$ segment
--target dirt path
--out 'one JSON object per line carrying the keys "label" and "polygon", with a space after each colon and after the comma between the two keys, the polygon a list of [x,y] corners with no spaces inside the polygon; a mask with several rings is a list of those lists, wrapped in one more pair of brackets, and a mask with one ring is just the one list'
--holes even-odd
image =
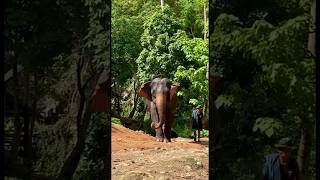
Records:
{"label": "dirt path", "polygon": [[143,133],[144,132],[133,131],[120,125],[112,124],[112,179],[117,180],[139,180],[178,179],[208,179],[208,138],[202,138],[200,143],[194,143],[192,139],[179,138],[173,139],[173,142],[169,143],[155,142],[155,138]]}

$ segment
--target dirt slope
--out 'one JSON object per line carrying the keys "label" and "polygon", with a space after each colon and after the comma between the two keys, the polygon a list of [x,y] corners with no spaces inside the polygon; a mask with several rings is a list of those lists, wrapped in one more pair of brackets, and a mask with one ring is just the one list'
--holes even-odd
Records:
{"label": "dirt slope", "polygon": [[201,138],[201,143],[194,143],[192,139],[178,138],[174,139],[171,143],[156,142],[154,137],[147,135],[140,131],[133,131],[120,125],[114,124],[112,126],[112,179],[128,180],[159,179],[208,179],[208,138]]}

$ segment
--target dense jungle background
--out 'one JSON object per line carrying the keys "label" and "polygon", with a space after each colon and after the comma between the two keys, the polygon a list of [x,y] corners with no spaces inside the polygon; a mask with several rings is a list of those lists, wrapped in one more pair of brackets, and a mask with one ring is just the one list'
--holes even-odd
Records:
{"label": "dense jungle background", "polygon": [[19,0],[5,0],[4,33],[5,40],[4,80],[5,85],[4,148],[5,155],[4,172],[6,179],[52,179],[110,179],[111,175],[108,170],[110,166],[110,123],[108,115],[108,108],[100,114],[93,114],[92,107],[93,96],[96,86],[105,89],[104,101],[110,100],[110,61],[111,5],[109,1],[91,0],[76,1],[60,0],[29,1]]}
{"label": "dense jungle background", "polygon": [[[191,134],[191,114],[194,107],[200,104],[204,109],[205,116],[204,121],[207,130],[208,104],[208,85],[206,75],[208,60],[208,1],[201,0],[193,1],[186,0],[176,1],[165,1],[161,2],[157,0],[151,1],[140,0],[128,1],[117,0],[112,2],[112,106],[113,122],[120,122],[127,127],[136,130],[138,129],[154,135],[154,131],[150,126],[151,122],[150,115],[144,102],[143,98],[138,96],[139,91],[143,84],[157,77],[167,78],[180,86],[178,94],[178,102],[173,129],[180,137],[189,137]],[[204,131],[205,135],[209,131]]]}
{"label": "dense jungle background", "polygon": [[245,0],[232,0],[228,1],[211,1],[210,6],[210,32],[210,81],[209,85],[210,99],[210,129],[214,131],[210,133],[210,155],[214,156],[210,160],[210,175],[218,179],[259,179],[262,172],[262,159],[264,155],[277,152],[273,145],[281,138],[288,137],[292,139],[294,148],[293,155],[297,160],[303,179],[315,179],[315,60],[315,1],[303,0],[292,1],[282,0],[278,1],[270,0],[257,1]]}
{"label": "dense jungle background", "polygon": [[[110,139],[111,125],[108,119],[133,130],[140,130],[149,134],[154,133],[150,126],[150,117],[142,98],[138,96],[139,89],[146,82],[156,77],[166,77],[179,84],[180,88],[173,129],[179,136],[188,138],[192,135],[191,126],[191,113],[194,106],[199,105],[204,107],[204,129],[202,136],[210,136],[210,176],[214,176],[218,179],[257,179],[260,175],[263,156],[274,151],[273,144],[283,137],[290,137],[296,147],[294,154],[298,161],[300,169],[306,179],[315,179],[315,44],[314,40],[315,0],[265,0],[257,2],[250,0],[209,1],[205,0],[115,0],[111,2],[98,0],[83,0],[79,1],[57,0],[28,1],[18,0],[5,0],[5,44],[4,76],[5,90],[4,145],[5,155],[5,175],[7,179],[21,178],[40,179],[109,179],[110,159]],[[104,100],[110,100],[110,105],[105,112],[99,114],[92,111],[92,98],[97,86],[105,89]]]}

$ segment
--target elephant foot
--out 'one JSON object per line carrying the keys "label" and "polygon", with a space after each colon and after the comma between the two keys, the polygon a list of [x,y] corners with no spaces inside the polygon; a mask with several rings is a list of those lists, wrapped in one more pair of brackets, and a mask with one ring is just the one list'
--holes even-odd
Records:
{"label": "elephant foot", "polygon": [[165,140],[161,139],[156,139],[157,142],[163,142]]}

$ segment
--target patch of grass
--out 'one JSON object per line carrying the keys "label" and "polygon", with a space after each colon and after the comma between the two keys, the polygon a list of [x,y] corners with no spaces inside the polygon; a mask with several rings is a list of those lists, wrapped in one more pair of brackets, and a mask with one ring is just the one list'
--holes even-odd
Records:
{"label": "patch of grass", "polygon": [[179,125],[181,126],[178,125],[174,126],[174,129],[178,135],[178,137],[190,138],[191,137],[193,133],[192,129],[189,128],[185,126],[181,125]]}
{"label": "patch of grass", "polygon": [[121,124],[120,119],[113,117],[111,119],[112,123],[117,124]]}
{"label": "patch of grass", "polygon": [[201,137],[209,137],[209,130],[204,130],[202,131],[201,132]]}

